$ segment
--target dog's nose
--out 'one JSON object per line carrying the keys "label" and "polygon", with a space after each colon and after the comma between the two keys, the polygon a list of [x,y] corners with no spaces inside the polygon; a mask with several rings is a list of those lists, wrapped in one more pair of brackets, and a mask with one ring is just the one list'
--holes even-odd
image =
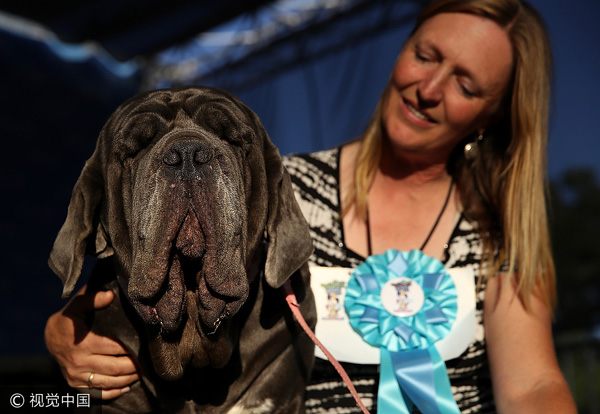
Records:
{"label": "dog's nose", "polygon": [[180,169],[185,170],[189,168],[192,171],[198,167],[211,161],[213,157],[213,153],[212,149],[201,143],[197,142],[188,142],[187,141],[174,143],[165,154],[163,158],[163,161],[166,165]]}

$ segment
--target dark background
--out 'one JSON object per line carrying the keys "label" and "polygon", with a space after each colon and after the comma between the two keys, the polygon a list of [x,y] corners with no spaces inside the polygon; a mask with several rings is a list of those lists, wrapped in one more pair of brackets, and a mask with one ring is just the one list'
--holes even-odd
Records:
{"label": "dark background", "polygon": [[[86,159],[91,155],[100,127],[119,103],[143,89],[183,84],[204,84],[223,87],[237,94],[258,114],[283,154],[324,149],[355,138],[366,124],[398,52],[424,2],[416,0],[339,1],[337,7],[324,7],[321,1],[305,2],[315,6],[295,11],[291,2],[247,1],[118,1],[83,0],[75,2],[7,1],[0,4],[0,138],[2,142],[0,225],[2,261],[1,282],[0,380],[5,384],[24,377],[56,375],[56,367],[49,361],[43,342],[43,327],[48,316],[66,303],[60,299],[61,285],[46,263],[53,240],[65,217],[72,187]],[[598,131],[600,42],[600,1],[584,0],[568,3],[556,0],[532,0],[548,24],[555,61],[555,81],[550,128],[549,167],[552,189],[552,226],[559,281],[559,302],[555,329],[560,361],[579,402],[581,412],[600,412],[596,400],[600,390],[598,343],[600,336],[600,190],[597,179],[600,168],[600,137]],[[287,18],[272,36],[264,27],[277,16]],[[256,42],[231,42],[232,33],[253,33]],[[218,37],[198,38],[199,33],[228,33],[229,44]],[[183,75],[174,69],[192,67]],[[290,16],[299,16],[292,25]]]}

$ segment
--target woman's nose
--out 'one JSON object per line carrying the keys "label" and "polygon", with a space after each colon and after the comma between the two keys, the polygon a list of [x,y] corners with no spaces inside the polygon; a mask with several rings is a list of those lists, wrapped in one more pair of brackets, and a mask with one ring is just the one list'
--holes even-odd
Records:
{"label": "woman's nose", "polygon": [[443,99],[443,88],[447,80],[447,76],[443,68],[438,68],[429,72],[428,72],[418,85],[417,92],[417,96],[421,104],[425,106],[435,106]]}

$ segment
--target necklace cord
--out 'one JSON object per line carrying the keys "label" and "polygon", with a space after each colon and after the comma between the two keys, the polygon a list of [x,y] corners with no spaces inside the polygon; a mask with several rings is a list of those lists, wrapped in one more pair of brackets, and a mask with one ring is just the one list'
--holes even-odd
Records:
{"label": "necklace cord", "polygon": [[[429,241],[440,221],[442,216],[446,209],[451,195],[454,183],[454,179],[452,177],[450,184],[443,206],[426,238],[425,239],[419,250],[423,250]],[[368,203],[367,205],[366,223],[367,229],[367,238],[368,252],[368,256],[372,255],[372,239],[370,222],[369,218],[369,214]]]}

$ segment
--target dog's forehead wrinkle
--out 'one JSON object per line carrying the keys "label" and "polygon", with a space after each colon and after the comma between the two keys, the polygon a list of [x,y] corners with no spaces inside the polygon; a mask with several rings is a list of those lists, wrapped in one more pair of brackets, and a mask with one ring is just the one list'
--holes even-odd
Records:
{"label": "dog's forehead wrinkle", "polygon": [[180,128],[184,129],[189,128],[189,129],[194,128],[201,128],[201,125],[194,121],[191,114],[184,111],[179,111],[174,121],[174,128]]}
{"label": "dog's forehead wrinkle", "polygon": [[235,105],[231,105],[232,101],[218,101],[206,102],[199,106],[196,112],[192,117],[194,122],[204,128],[209,128],[222,138],[237,141],[249,141],[248,136],[253,135],[254,129],[252,123],[246,113]]}
{"label": "dog's forehead wrinkle", "polygon": [[130,109],[129,114],[134,115],[140,113],[151,113],[165,118],[166,119],[173,119],[178,111],[177,105],[172,105],[173,101],[167,94],[159,93],[154,99],[141,99],[137,105]]}

